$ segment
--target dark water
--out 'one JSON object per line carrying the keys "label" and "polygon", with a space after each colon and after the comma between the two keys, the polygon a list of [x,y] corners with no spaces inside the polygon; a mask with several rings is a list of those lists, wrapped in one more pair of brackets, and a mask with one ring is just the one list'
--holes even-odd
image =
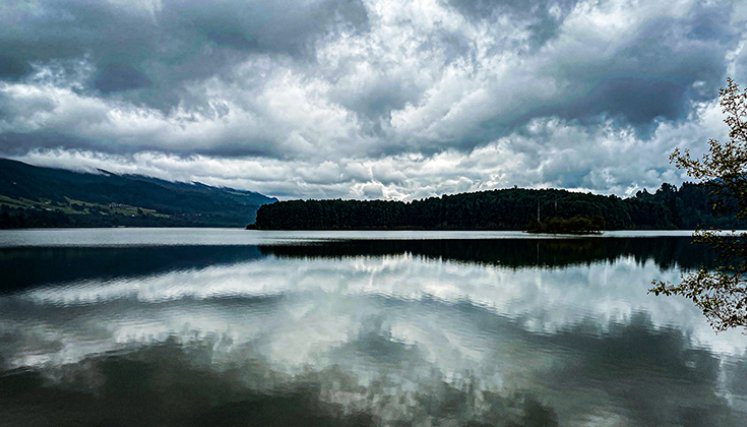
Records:
{"label": "dark water", "polygon": [[712,254],[683,237],[524,238],[514,233],[302,234],[262,233],[233,230],[83,230],[0,232],[0,425],[578,425],[745,425],[747,413],[747,337],[740,331],[716,334],[689,300],[647,294],[652,279],[676,280],[683,271],[712,263]]}

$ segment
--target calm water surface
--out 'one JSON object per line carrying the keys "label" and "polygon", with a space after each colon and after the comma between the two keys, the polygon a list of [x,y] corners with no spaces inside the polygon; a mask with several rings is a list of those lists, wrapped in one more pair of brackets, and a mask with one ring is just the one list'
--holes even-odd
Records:
{"label": "calm water surface", "polygon": [[744,425],[747,418],[747,338],[740,330],[716,334],[689,300],[647,294],[652,279],[677,280],[682,272],[713,262],[706,248],[691,245],[687,233],[614,233],[599,237],[558,238],[494,232],[270,232],[200,229],[91,229],[0,231],[0,425],[443,425]]}

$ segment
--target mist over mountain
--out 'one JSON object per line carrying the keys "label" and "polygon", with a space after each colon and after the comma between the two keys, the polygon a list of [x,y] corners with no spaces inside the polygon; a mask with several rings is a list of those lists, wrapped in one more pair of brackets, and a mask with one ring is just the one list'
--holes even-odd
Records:
{"label": "mist over mountain", "polygon": [[278,200],[256,192],[210,186],[199,183],[174,182],[138,175],[120,175],[101,170],[97,173],[82,173],[59,169],[39,167],[8,159],[0,159],[0,227],[8,228],[25,227],[140,226],[215,226],[224,227],[241,226],[253,221],[259,206]]}
{"label": "mist over mountain", "polygon": [[261,229],[459,229],[518,230],[530,228],[539,218],[541,225],[552,219],[589,218],[597,229],[651,229],[746,228],[747,224],[736,219],[728,201],[724,210],[713,211],[714,201],[708,185],[685,183],[679,188],[665,183],[655,192],[640,191],[634,197],[624,198],[554,189],[537,190],[516,188],[446,195],[407,202],[386,200],[293,200],[283,201],[251,191],[209,186],[201,183],[174,182],[140,175],[116,174],[104,170],[88,173],[34,166],[14,160],[0,159],[0,228],[40,227],[187,226],[242,227],[250,223]]}

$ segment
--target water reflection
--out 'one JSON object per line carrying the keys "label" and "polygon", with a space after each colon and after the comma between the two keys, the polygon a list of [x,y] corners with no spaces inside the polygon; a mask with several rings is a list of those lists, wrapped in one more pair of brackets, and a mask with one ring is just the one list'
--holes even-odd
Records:
{"label": "water reflection", "polygon": [[87,247],[24,247],[0,248],[0,269],[4,281],[0,287],[0,293],[6,293],[33,286],[83,280],[104,281],[115,278],[144,276],[177,270],[198,269],[216,265],[230,264],[255,259],[263,256],[258,246],[219,245],[215,246],[201,246]]}
{"label": "water reflection", "polygon": [[[575,241],[410,241],[330,242],[322,244],[231,247],[111,248],[87,252],[77,248],[2,249],[3,276],[12,278],[0,300],[0,417],[23,425],[48,416],[75,424],[97,423],[313,425],[421,424],[528,425],[740,425],[747,412],[745,337],[738,332],[715,335],[696,309],[685,300],[657,298],[646,293],[651,278],[675,279],[681,270],[708,261],[708,254],[679,238]],[[47,253],[47,273],[5,273],[12,264],[30,267]]]}
{"label": "water reflection", "polygon": [[612,262],[622,257],[631,257],[640,263],[651,260],[664,269],[679,266],[687,270],[712,263],[716,257],[711,247],[703,246],[694,246],[689,237],[616,238],[579,238],[571,239],[547,238],[487,240],[456,239],[442,240],[397,240],[339,241],[308,243],[303,245],[295,244],[277,244],[260,246],[263,253],[292,257],[342,257],[360,255],[395,255],[407,253],[430,258],[484,264],[497,264],[509,267],[562,267],[581,264],[588,265],[602,261]]}
{"label": "water reflection", "polygon": [[360,255],[375,256],[410,254],[429,258],[478,264],[494,264],[509,267],[563,267],[573,265],[588,265],[601,261],[612,262],[622,257],[631,257],[641,264],[650,259],[663,269],[678,267],[689,269],[712,263],[714,259],[713,251],[707,246],[693,247],[689,237],[654,237],[650,238],[582,238],[570,240],[554,239],[527,239],[507,238],[499,240],[477,240],[461,239],[439,240],[374,240],[280,243],[257,245],[209,245],[135,246],[41,246],[36,241],[34,246],[0,247],[0,269],[3,273],[3,282],[0,286],[0,293],[43,284],[66,282],[76,280],[104,280],[120,277],[134,277],[184,269],[197,269],[210,266],[236,263],[270,255],[281,257],[314,258],[340,258]]}

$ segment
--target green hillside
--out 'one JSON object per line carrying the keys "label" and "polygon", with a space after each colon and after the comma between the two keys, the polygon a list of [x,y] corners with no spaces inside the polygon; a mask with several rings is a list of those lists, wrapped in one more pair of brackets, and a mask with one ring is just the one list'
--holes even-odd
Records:
{"label": "green hillside", "polygon": [[65,170],[32,166],[21,162],[0,158],[0,228],[27,227],[148,226],[212,226],[225,227],[242,226],[254,220],[259,206],[278,200],[255,192],[209,186],[197,183],[182,183],[135,175],[118,175],[103,171],[96,173],[82,173]]}

